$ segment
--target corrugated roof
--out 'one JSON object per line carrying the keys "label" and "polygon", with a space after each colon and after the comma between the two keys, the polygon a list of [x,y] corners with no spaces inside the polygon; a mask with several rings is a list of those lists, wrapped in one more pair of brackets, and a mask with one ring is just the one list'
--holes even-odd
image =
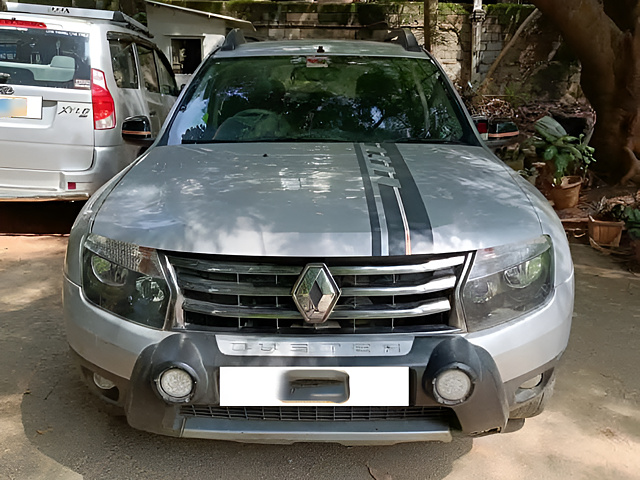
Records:
{"label": "corrugated roof", "polygon": [[147,4],[159,7],[164,7],[177,10],[182,12],[195,14],[223,20],[233,24],[236,27],[244,29],[248,29],[255,32],[255,29],[251,22],[233,17],[188,8],[152,0],[145,0]]}

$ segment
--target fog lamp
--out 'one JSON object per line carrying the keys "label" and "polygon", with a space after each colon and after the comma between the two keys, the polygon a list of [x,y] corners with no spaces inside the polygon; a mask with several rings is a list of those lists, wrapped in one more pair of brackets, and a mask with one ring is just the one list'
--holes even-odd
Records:
{"label": "fog lamp", "polygon": [[180,368],[172,367],[160,374],[158,381],[158,386],[160,392],[166,400],[174,402],[182,402],[187,400],[193,391],[194,383],[193,379],[189,373]]}
{"label": "fog lamp", "polygon": [[522,385],[518,388],[525,389],[529,389],[533,388],[537,386],[541,383],[542,379],[542,374],[539,374],[521,384]]}
{"label": "fog lamp", "polygon": [[103,390],[108,390],[115,387],[115,383],[108,379],[103,377],[100,375],[96,373],[94,373],[93,378],[93,380],[96,386]]}
{"label": "fog lamp", "polygon": [[467,398],[471,391],[472,387],[472,382],[468,375],[460,369],[454,368],[442,372],[437,375],[434,381],[434,392],[446,402],[443,403],[458,403]]}

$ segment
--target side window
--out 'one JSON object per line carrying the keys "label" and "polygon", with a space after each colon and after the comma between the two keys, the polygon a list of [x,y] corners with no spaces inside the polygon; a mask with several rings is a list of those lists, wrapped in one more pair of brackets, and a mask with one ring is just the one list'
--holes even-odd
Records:
{"label": "side window", "polygon": [[109,42],[110,52],[112,60],[113,73],[116,84],[119,88],[138,89],[138,76],[132,43],[120,40],[111,39]]}
{"label": "side window", "polygon": [[178,90],[174,75],[169,66],[168,62],[161,51],[156,51],[156,62],[158,71],[160,90],[160,92],[164,95],[178,96]]}
{"label": "side window", "polygon": [[145,89],[151,93],[160,93],[159,83],[156,68],[154,54],[153,50],[137,43],[138,56],[140,63],[141,74]]}

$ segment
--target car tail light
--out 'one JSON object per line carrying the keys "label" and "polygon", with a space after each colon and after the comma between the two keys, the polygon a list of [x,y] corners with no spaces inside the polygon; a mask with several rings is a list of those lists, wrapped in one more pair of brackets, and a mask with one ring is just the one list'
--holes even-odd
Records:
{"label": "car tail light", "polygon": [[115,112],[115,106],[113,98],[107,88],[105,74],[100,70],[96,69],[92,69],[91,86],[92,101],[93,107],[94,130],[104,130],[114,128],[116,123]]}
{"label": "car tail light", "polygon": [[483,117],[481,118],[474,118],[474,122],[478,132],[480,135],[482,139],[487,140],[488,138],[488,130],[489,124],[488,119],[487,119]]}
{"label": "car tail light", "polygon": [[0,19],[0,26],[7,26],[25,28],[44,29],[48,28],[45,23],[32,21],[27,21],[12,19]]}
{"label": "car tail light", "polygon": [[480,134],[484,134],[488,133],[488,122],[485,120],[481,120],[476,123],[476,127],[478,131]]}

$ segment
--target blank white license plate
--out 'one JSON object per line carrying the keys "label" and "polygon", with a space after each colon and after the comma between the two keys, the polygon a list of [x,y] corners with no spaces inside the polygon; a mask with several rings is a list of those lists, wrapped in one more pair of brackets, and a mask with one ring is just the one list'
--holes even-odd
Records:
{"label": "blank white license plate", "polygon": [[11,96],[0,96],[0,118],[21,118],[42,119],[42,97],[37,97],[29,96],[25,97]]}
{"label": "blank white license plate", "polygon": [[404,367],[220,367],[220,406],[409,406],[409,367]]}

